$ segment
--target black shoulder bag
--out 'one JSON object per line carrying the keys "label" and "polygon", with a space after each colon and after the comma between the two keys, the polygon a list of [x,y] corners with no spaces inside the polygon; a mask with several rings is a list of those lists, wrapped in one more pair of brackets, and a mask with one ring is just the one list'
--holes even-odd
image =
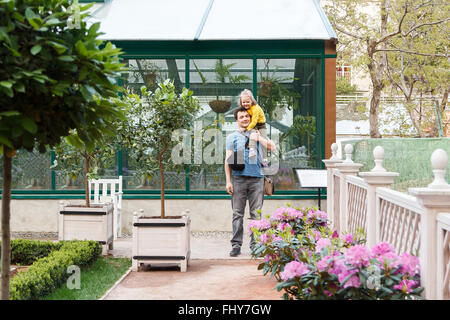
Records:
{"label": "black shoulder bag", "polygon": [[[245,169],[245,149],[248,149],[249,143],[249,139],[248,137],[244,135],[246,139],[245,148],[244,150],[236,150],[235,152],[233,148],[233,154],[228,157],[226,161],[231,170],[236,171],[241,171]],[[234,146],[236,146],[236,138],[234,141]]]}

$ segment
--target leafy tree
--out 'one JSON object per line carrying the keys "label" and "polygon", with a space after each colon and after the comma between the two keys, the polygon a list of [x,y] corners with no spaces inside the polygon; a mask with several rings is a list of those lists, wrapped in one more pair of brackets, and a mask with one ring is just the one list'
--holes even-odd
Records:
{"label": "leafy tree", "polygon": [[171,150],[178,142],[172,139],[174,133],[179,129],[187,129],[192,123],[197,113],[200,109],[199,101],[193,96],[193,92],[185,88],[178,95],[173,81],[168,79],[163,82],[158,84],[158,88],[154,92],[148,91],[144,85],[141,89],[141,96],[134,94],[129,94],[124,97],[124,101],[132,106],[127,122],[123,127],[121,131],[128,133],[122,137],[123,146],[131,149],[146,163],[146,167],[150,169],[146,174],[150,175],[154,172],[149,168],[155,168],[155,162],[160,174],[161,198],[161,218],[165,218],[165,186],[164,173],[170,161]]}
{"label": "leafy tree", "polygon": [[[428,135],[433,136],[437,134],[436,112],[442,118],[445,112],[449,89],[450,68],[448,48],[450,41],[449,22],[435,25],[425,26],[411,33],[410,37],[404,38],[392,39],[389,44],[397,50],[387,54],[387,72],[389,83],[394,93],[400,93],[405,99],[404,107],[417,134],[422,137]],[[442,20],[450,15],[450,4],[432,4],[423,9],[423,14],[428,16],[435,21]],[[404,19],[407,25],[415,23],[410,19]]]}
{"label": "leafy tree", "polygon": [[[399,0],[395,1],[385,0],[368,3],[362,0],[329,0],[324,7],[333,26],[337,32],[340,41],[355,48],[363,48],[363,52],[358,49],[352,49],[358,52],[357,64],[365,67],[369,74],[372,86],[369,115],[370,127],[370,136],[376,138],[381,137],[378,126],[378,118],[381,94],[387,83],[386,75],[387,61],[387,53],[401,52],[408,49],[394,46],[392,42],[401,39],[411,39],[414,34],[430,26],[437,26],[450,20],[449,16],[436,17],[427,13],[431,7],[445,8],[449,5],[443,1]],[[422,54],[416,48],[407,51],[411,54]]]}
{"label": "leafy tree", "polygon": [[[90,5],[79,7],[80,18],[71,16],[71,2],[63,0],[0,0],[0,147],[3,157],[2,224],[2,262],[1,299],[9,299],[10,237],[11,164],[16,150],[23,148],[31,152],[35,144],[42,153],[47,146],[53,146],[59,142],[61,137],[69,135],[71,130],[76,130],[79,140],[91,148],[104,133],[112,133],[109,124],[122,114],[121,105],[108,98],[117,96],[119,88],[115,83],[123,67],[119,62],[120,50],[97,39],[100,34],[98,22],[89,26],[84,22]],[[73,18],[78,20],[74,29]]]}

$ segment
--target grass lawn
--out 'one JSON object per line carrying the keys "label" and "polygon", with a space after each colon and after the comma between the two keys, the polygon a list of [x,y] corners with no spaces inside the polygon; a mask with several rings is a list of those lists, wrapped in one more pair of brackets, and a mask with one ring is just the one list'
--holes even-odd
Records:
{"label": "grass lawn", "polygon": [[96,300],[103,296],[114,284],[131,266],[131,258],[117,258],[100,256],[90,267],[81,268],[80,289],[69,289],[66,284],[59,288],[54,293],[40,299],[42,300]]}

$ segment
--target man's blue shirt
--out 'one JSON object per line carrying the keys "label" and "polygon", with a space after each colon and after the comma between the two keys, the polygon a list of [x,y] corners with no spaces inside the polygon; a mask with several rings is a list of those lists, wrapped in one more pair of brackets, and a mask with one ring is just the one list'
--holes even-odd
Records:
{"label": "man's blue shirt", "polygon": [[240,171],[236,171],[232,170],[232,175],[239,176],[264,177],[262,168],[260,158],[262,154],[262,148],[260,143],[257,143],[258,149],[258,156],[249,159],[249,149],[245,149],[246,140],[249,139],[250,134],[247,131],[243,132],[235,131],[227,136],[226,141],[226,149],[234,151],[241,151],[245,150],[244,158],[245,160],[245,166],[244,170]]}

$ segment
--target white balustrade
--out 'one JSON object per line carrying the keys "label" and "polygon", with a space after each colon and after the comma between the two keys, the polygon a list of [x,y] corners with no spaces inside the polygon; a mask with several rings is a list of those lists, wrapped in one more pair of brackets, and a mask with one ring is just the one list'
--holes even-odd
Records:
{"label": "white balustrade", "polygon": [[337,163],[341,163],[343,161],[337,155],[338,146],[336,142],[331,145],[332,157],[331,155],[330,159],[322,160],[325,164],[327,171],[327,214],[328,212],[332,224],[333,224],[334,228],[338,229],[337,220],[334,216],[335,210],[333,206],[334,201],[333,197],[335,193],[333,188],[335,179],[332,173],[334,168]]}
{"label": "white balustrade", "polygon": [[[335,167],[339,170],[340,174],[340,182],[339,186],[340,190],[340,197],[339,201],[340,209],[339,207],[340,212],[348,212],[348,205],[347,176],[356,175],[359,170],[363,165],[362,164],[354,163],[352,159],[353,145],[347,144],[344,149],[346,157],[346,159],[341,163],[336,164]],[[339,232],[343,233],[348,231],[348,214],[339,214]]]}
{"label": "white balustrade", "polygon": [[389,188],[399,174],[395,172],[389,172],[383,167],[384,149],[378,145],[373,151],[375,165],[373,169],[367,172],[358,172],[362,164],[354,163],[352,159],[353,147],[349,144],[345,146],[345,160],[339,159],[334,152],[337,145],[332,144],[332,158],[323,161],[326,166],[328,174],[327,203],[327,209],[334,228],[341,233],[346,231],[353,232],[360,227],[366,234],[367,244],[371,246],[380,241],[388,242],[395,248],[398,253],[408,252],[419,256],[421,267],[421,284],[425,289],[423,296],[428,299],[450,299],[450,186],[445,180],[446,169],[448,162],[448,155],[444,150],[440,149],[435,150],[430,158],[433,169],[434,181],[424,188],[409,188],[409,194],[396,191]]}

